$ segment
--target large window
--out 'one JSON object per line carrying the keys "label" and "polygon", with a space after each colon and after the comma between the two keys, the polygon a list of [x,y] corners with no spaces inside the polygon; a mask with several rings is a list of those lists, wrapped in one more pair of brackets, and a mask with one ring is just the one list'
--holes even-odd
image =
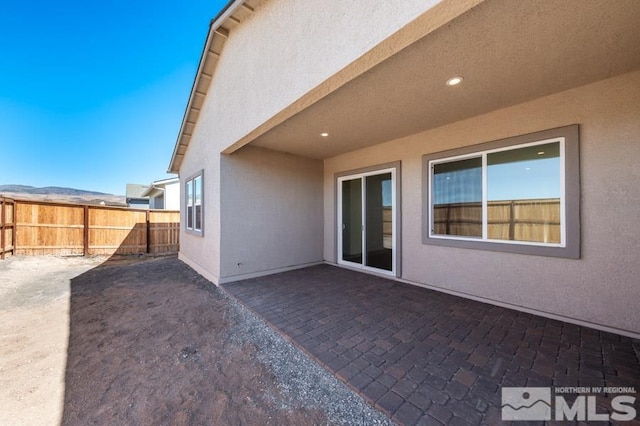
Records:
{"label": "large window", "polygon": [[575,258],[579,257],[579,171],[578,126],[570,126],[483,144],[472,148],[425,156],[425,228],[423,232],[423,243],[443,245]]}
{"label": "large window", "polygon": [[185,226],[187,230],[199,235],[202,235],[203,231],[203,173],[202,171],[187,180],[185,184]]}

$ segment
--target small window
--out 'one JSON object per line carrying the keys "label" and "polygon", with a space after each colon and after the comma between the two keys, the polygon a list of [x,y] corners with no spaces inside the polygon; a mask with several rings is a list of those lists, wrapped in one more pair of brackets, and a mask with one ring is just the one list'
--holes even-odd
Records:
{"label": "small window", "polygon": [[187,229],[193,229],[193,181],[191,180],[186,182],[186,225]]}
{"label": "small window", "polygon": [[203,231],[203,172],[201,172],[187,180],[185,184],[185,226],[187,230],[198,235],[202,235]]}
{"label": "small window", "polygon": [[576,125],[488,143],[473,147],[423,157],[426,193],[424,198],[425,224],[423,231],[423,243],[430,244],[575,258],[579,258],[579,170],[578,127]]}

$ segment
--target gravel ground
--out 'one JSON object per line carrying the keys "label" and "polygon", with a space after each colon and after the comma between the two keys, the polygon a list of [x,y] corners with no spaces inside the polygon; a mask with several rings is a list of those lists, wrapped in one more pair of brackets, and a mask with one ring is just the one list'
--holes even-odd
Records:
{"label": "gravel ground", "polygon": [[251,311],[225,294],[233,315],[237,317],[237,330],[233,330],[233,336],[242,344],[253,343],[261,348],[257,358],[267,366],[278,379],[278,387],[284,398],[277,402],[282,409],[292,410],[299,404],[305,407],[324,410],[327,416],[328,424],[345,425],[394,425],[390,419],[368,405],[362,398],[309,358],[267,325]]}

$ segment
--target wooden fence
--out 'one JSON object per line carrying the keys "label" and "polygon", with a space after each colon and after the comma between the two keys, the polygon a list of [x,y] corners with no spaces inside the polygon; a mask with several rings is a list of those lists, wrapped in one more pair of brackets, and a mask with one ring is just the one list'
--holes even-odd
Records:
{"label": "wooden fence", "polygon": [[[560,199],[532,199],[530,200],[521,200],[493,201],[488,203],[488,235],[490,239],[560,243]],[[482,236],[482,203],[460,203],[439,205],[434,207],[434,233],[449,235]]]}
{"label": "wooden fence", "polygon": [[1,251],[3,259],[5,254],[28,255],[114,255],[148,253],[153,254],[164,254],[177,253],[179,248],[179,211],[134,210],[125,208],[43,202],[38,201],[1,199],[2,203],[2,236]]}
{"label": "wooden fence", "polygon": [[10,199],[0,198],[0,259],[4,259],[7,254],[14,254],[14,225],[15,221],[14,217],[15,209],[15,201]]}

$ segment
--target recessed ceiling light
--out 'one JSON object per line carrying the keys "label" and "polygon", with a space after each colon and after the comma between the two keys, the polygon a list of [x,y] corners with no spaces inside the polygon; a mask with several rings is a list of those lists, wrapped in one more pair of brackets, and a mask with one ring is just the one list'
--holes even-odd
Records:
{"label": "recessed ceiling light", "polygon": [[544,151],[541,151],[537,152],[537,155],[543,155],[546,153]]}
{"label": "recessed ceiling light", "polygon": [[454,86],[459,84],[463,81],[463,77],[457,76],[456,76],[447,80],[446,85],[449,86]]}
{"label": "recessed ceiling light", "polygon": [[329,135],[328,133],[324,132],[319,135],[322,137],[328,137]]}

